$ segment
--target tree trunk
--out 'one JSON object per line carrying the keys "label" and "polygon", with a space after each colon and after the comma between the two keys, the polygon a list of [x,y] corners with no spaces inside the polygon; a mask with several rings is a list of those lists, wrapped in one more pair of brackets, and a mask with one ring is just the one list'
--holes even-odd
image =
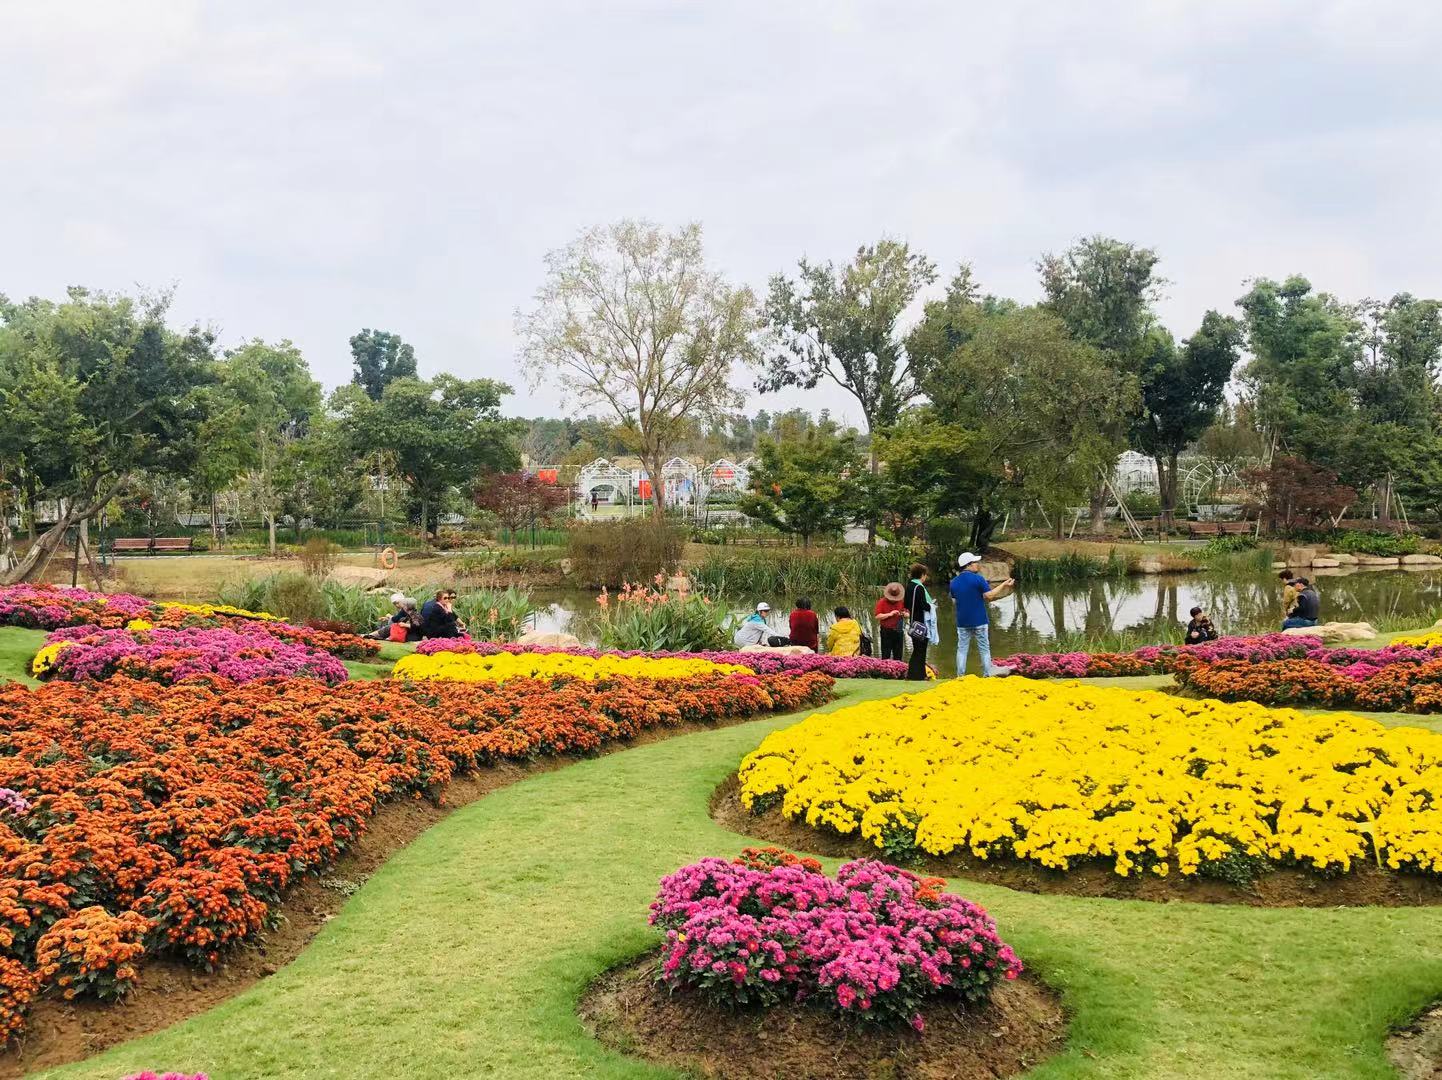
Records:
{"label": "tree trunk", "polygon": [[100,511],[128,479],[128,473],[124,473],[114,479],[102,494],[97,495],[95,486],[84,497],[92,501],[87,503],[80,499],[65,499],[56,523],[31,544],[24,557],[0,575],[0,585],[16,584],[31,580],[49,560],[62,543],[69,527],[78,520],[87,520]]}
{"label": "tree trunk", "polygon": [[653,455],[642,455],[642,464],[649,478],[652,502],[652,518],[657,525],[664,524],[665,512],[664,483],[661,476],[664,460],[659,454]]}
{"label": "tree trunk", "polygon": [[1392,476],[1389,472],[1376,486],[1378,494],[1378,526],[1385,528],[1391,527],[1392,522],[1391,506],[1392,502]]}
{"label": "tree trunk", "polygon": [[[872,431],[870,442],[870,473],[874,479],[879,473],[879,461],[875,433]],[[867,546],[874,546],[877,532],[877,519],[874,504],[867,525]],[[873,490],[875,486],[873,482]]]}
{"label": "tree trunk", "polygon": [[268,552],[270,556],[275,557],[277,549],[276,524],[274,514],[267,509],[266,517],[268,532]]}
{"label": "tree trunk", "polygon": [[423,493],[420,497],[420,530],[421,542],[423,547],[428,547],[430,534],[428,529],[429,503],[428,497]]}
{"label": "tree trunk", "polygon": [[213,551],[219,547],[218,526],[215,498],[215,494],[213,491],[208,493],[209,497],[211,547]]}
{"label": "tree trunk", "polygon": [[1106,533],[1106,519],[1107,489],[1104,482],[1099,481],[1092,491],[1089,504],[1090,516],[1090,532],[1094,535],[1101,535]]}

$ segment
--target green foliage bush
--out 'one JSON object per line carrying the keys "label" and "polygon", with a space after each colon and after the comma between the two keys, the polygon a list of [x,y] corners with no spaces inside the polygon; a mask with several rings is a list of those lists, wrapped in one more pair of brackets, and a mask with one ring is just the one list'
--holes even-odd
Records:
{"label": "green foliage bush", "polygon": [[678,566],[684,543],[684,531],[670,523],[658,524],[651,519],[638,517],[615,521],[575,523],[567,532],[567,553],[573,564],[573,571],[580,583],[593,586],[619,587],[629,581],[650,581],[657,573],[670,573]]}
{"label": "green foliage bush", "polygon": [[1367,532],[1359,530],[1347,530],[1329,540],[1331,549],[1337,552],[1385,557],[1398,557],[1419,552],[1423,544],[1417,535],[1385,532]]}

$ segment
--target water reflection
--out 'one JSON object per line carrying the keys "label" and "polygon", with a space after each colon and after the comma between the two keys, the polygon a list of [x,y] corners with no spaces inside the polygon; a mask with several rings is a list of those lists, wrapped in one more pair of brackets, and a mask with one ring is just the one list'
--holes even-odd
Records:
{"label": "water reflection", "polygon": [[[1054,647],[1058,638],[1081,633],[1097,635],[1130,631],[1149,640],[1160,637],[1155,628],[1162,624],[1183,625],[1192,606],[1205,607],[1221,634],[1254,633],[1277,629],[1280,619],[1280,587],[1275,575],[1261,574],[1240,577],[1197,574],[1136,577],[1036,588],[1020,583],[1016,594],[992,606],[992,650],[997,657],[1023,651],[1046,651]],[[1385,621],[1392,625],[1430,625],[1442,610],[1442,573],[1425,568],[1419,571],[1315,571],[1311,576],[1321,595],[1324,621]],[[574,633],[586,640],[590,638],[587,624],[595,609],[595,594],[589,590],[545,590],[537,593],[539,629]],[[928,657],[944,675],[953,673],[956,641],[953,610],[948,599],[941,599],[941,646],[933,646]],[[870,611],[875,598],[816,596],[812,598],[825,628],[831,608],[844,602],[858,618]],[[773,606],[772,623],[783,634],[791,598],[763,597]],[[754,598],[727,598],[737,614],[751,610]]]}

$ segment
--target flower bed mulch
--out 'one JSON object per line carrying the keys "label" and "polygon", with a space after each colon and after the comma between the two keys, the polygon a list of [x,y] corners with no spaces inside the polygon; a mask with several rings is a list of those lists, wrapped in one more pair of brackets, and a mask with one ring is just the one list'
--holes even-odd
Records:
{"label": "flower bed mulch", "polygon": [[760,1080],[783,1076],[791,1080],[838,1080],[885,1077],[985,1080],[1022,1073],[1061,1050],[1066,1036],[1066,1019],[1055,995],[1028,975],[998,986],[985,1009],[954,1002],[928,1004],[924,1033],[905,1026],[866,1025],[803,1005],[774,1006],[765,1010],[722,1010],[691,993],[672,994],[655,983],[660,961],[653,955],[606,973],[594,983],[580,1003],[580,1018],[597,1038],[615,1050],[661,1065],[729,1080]]}
{"label": "flower bed mulch", "polygon": [[[1179,901],[1271,907],[1391,906],[1403,907],[1442,905],[1442,879],[1398,871],[1382,871],[1370,863],[1360,863],[1347,873],[1333,878],[1292,867],[1277,868],[1248,885],[1236,885],[1215,878],[1143,875],[1119,876],[1104,859],[1060,872],[1008,859],[979,860],[957,851],[942,857],[921,855],[908,866],[921,873],[985,882],[1032,893],[1164,902]],[[786,818],[777,807],[756,815],[741,805],[739,780],[734,774],[716,789],[710,804],[712,818],[723,827],[742,836],[814,855],[841,858],[876,858],[881,854],[870,842]]]}

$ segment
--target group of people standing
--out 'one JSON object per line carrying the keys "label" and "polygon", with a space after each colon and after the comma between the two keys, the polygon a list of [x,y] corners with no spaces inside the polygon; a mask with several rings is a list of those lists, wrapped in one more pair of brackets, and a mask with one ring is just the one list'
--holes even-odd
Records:
{"label": "group of people standing", "polygon": [[391,596],[393,613],[368,636],[375,639],[402,642],[412,642],[430,638],[456,638],[465,635],[466,625],[458,616],[454,607],[457,595],[454,589],[440,589],[433,598],[418,606],[417,600],[398,592]]}
{"label": "group of people standing", "polygon": [[[907,678],[920,681],[927,678],[926,656],[930,645],[939,643],[936,602],[927,587],[928,571],[923,564],[913,564],[908,583],[892,582],[885,586],[873,612],[879,629],[881,659],[904,660],[907,639],[911,644]],[[872,655],[873,643],[846,606],[836,607],[823,645],[818,618],[808,598],[798,598],[789,618],[789,636],[773,634],[768,621],[771,606],[763,600],[737,630],[733,639],[737,646],[802,646],[834,656]],[[949,591],[955,603],[958,633],[957,672],[965,675],[971,643],[975,641],[983,676],[992,675],[987,604],[1010,595],[1016,582],[1009,577],[994,588],[974,567],[982,558],[968,551],[958,558],[958,574],[950,580]]]}

